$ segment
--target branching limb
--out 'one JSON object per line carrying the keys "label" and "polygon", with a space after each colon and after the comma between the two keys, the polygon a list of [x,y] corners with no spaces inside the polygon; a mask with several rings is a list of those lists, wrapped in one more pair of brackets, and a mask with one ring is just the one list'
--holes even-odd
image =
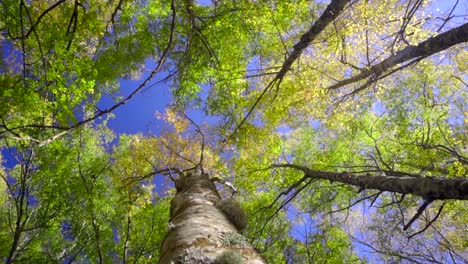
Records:
{"label": "branching limb", "polygon": [[408,45],[409,45],[405,38],[405,31],[416,12],[422,5],[423,1],[421,0],[417,0],[412,4],[410,0],[406,8],[405,15],[404,15],[401,23],[400,30],[397,32],[393,42],[391,46],[392,52],[393,53],[394,48],[399,39]]}
{"label": "branching limb", "polygon": [[[298,195],[311,183],[316,180],[314,179],[309,179],[309,181],[304,184],[297,189],[294,190],[290,188],[288,188],[288,190],[293,191],[291,195],[281,202],[277,209],[269,216],[254,237],[261,235],[268,224],[273,218],[275,218],[278,213],[282,210]],[[270,208],[272,208],[279,198],[281,194],[268,206],[260,208],[260,210]],[[294,185],[297,186],[299,185],[297,181]]]}
{"label": "branching limb", "polygon": [[308,175],[304,175],[303,177],[291,185],[285,190],[283,191],[279,194],[276,197],[270,205],[260,208],[262,209],[267,209],[272,208],[277,201],[283,196],[286,196],[310,177],[306,176]]}
{"label": "branching limb", "polygon": [[459,0],[456,0],[456,2],[453,6],[447,17],[448,18],[445,18],[443,23],[442,24],[438,29],[437,32],[440,32],[449,20],[450,20],[455,16],[452,16],[453,13],[457,6],[459,2]]}
{"label": "branching limb", "polygon": [[67,28],[66,36],[69,36],[69,40],[67,44],[66,50],[69,50],[71,46],[77,27],[78,19],[78,8],[79,6],[85,9],[81,3],[80,4],[78,0],[75,0],[74,7],[74,9]]}
{"label": "branching limb", "polygon": [[[35,37],[37,43],[41,58],[43,67],[43,71],[45,76],[45,80],[47,83],[47,65],[40,40],[37,33],[35,29],[35,27],[31,26],[32,31]],[[32,25],[33,22],[29,11],[23,0],[21,1],[21,5],[25,8],[24,9],[28,18],[29,23]]]}
{"label": "branching limb", "polygon": [[106,28],[109,32],[109,26],[111,23],[115,32],[115,19],[117,15],[117,13],[121,10],[123,2],[123,0],[119,0],[119,1],[116,7],[111,15],[111,19],[107,22]]}
{"label": "branching limb", "polygon": [[456,79],[462,83],[467,89],[468,87],[468,83],[466,83],[463,79],[458,76],[454,75],[450,76]]}
{"label": "branching limb", "polygon": [[395,193],[410,194],[416,195],[426,199],[437,200],[455,199],[458,200],[468,200],[468,179],[459,177],[453,178],[448,178],[440,176],[436,177],[427,177],[423,175],[419,177],[395,175],[391,172],[387,175],[382,175],[379,173],[370,174],[370,173],[337,172],[312,170],[304,166],[293,164],[273,164],[272,168],[291,168],[303,171],[307,177],[312,178],[339,182],[359,187],[361,189],[373,189]]}
{"label": "branching limb", "polygon": [[392,202],[389,203],[384,205],[379,206],[379,208],[382,208],[390,206],[394,204],[400,204],[404,199],[406,195],[404,194],[401,195],[400,199],[396,199],[396,195],[398,195],[394,193],[392,197]]}
{"label": "branching limb", "polygon": [[352,239],[358,243],[363,245],[371,249],[376,253],[381,254],[393,256],[400,258],[401,260],[405,260],[409,261],[413,263],[419,264],[423,264],[423,263],[416,260],[411,256],[409,256],[403,253],[395,252],[389,252],[379,249],[375,247],[369,243],[356,238],[357,237],[351,236]]}
{"label": "branching limb", "polygon": [[162,169],[153,171],[141,176],[128,178],[127,181],[127,183],[122,187],[126,187],[130,185],[135,182],[147,179],[153,176],[158,174],[167,175],[171,178],[171,180],[175,182],[175,178],[173,176],[173,172],[175,172],[179,174],[183,174],[183,172],[191,170],[193,170],[193,168],[185,170],[181,170],[177,168],[165,168],[167,169]]}
{"label": "branching limb", "polygon": [[326,88],[328,90],[338,89],[346,85],[354,83],[365,79],[370,78],[368,82],[353,92],[354,93],[364,89],[377,80],[383,74],[388,70],[399,64],[419,58],[424,58],[432,55],[458,44],[468,41],[468,22],[458,27],[433,37],[429,38],[415,46],[410,45],[379,63],[360,73],[354,76],[339,82]]}
{"label": "branching limb", "polygon": [[197,167],[199,164],[192,160],[188,158],[183,156],[179,153],[170,147],[167,143],[163,142],[162,142],[167,149],[172,153],[178,157],[194,165],[194,167]]}

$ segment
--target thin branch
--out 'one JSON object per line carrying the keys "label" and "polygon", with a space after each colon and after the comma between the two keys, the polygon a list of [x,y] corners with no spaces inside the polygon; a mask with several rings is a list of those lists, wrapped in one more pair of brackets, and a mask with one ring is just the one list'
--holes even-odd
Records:
{"label": "thin branch", "polygon": [[414,263],[419,264],[424,264],[414,259],[409,256],[400,254],[401,253],[394,252],[390,252],[378,249],[370,244],[370,243],[365,242],[353,236],[351,236],[352,239],[358,243],[368,247],[373,250],[374,250],[374,253],[376,253],[384,255],[388,255],[400,258],[402,260],[407,260]]}
{"label": "thin branch", "polygon": [[189,117],[184,113],[184,117],[191,123],[195,126],[197,130],[195,131],[198,133],[202,136],[201,148],[200,153],[200,159],[198,164],[201,168],[203,174],[203,162],[204,156],[205,140],[205,136],[201,129],[199,125],[197,124]]}
{"label": "thin branch", "polygon": [[111,107],[100,112],[91,117],[90,117],[79,122],[65,130],[39,143],[39,147],[44,146],[50,143],[54,140],[81,126],[94,120],[106,114],[110,113],[121,106],[125,104],[130,100],[145,87],[150,80],[158,73],[162,66],[168,54],[173,42],[174,35],[175,29],[176,13],[174,0],[171,2],[172,16],[171,29],[168,43],[159,59],[155,68],[150,74],[133,92],[116,104]]}
{"label": "thin branch", "polygon": [[124,0],[119,0],[119,1],[116,7],[111,15],[111,19],[107,22],[106,26],[106,30],[110,31],[109,30],[108,28],[110,23],[111,24],[112,24],[115,32],[115,19],[117,15],[118,11],[120,11],[122,7],[123,1]]}
{"label": "thin branch", "polygon": [[382,208],[390,206],[394,204],[400,204],[404,199],[406,195],[404,194],[401,195],[400,199],[397,199],[395,202],[395,198],[397,194],[395,193],[394,192],[394,197],[392,197],[392,202],[384,205],[379,206],[378,208]]}
{"label": "thin branch", "polygon": [[[176,182],[176,178],[174,177],[172,173],[172,169],[171,168],[167,168],[169,173],[170,174],[168,174],[171,180],[171,181],[175,183]],[[182,174],[183,174],[182,172],[178,173],[180,172],[177,173]],[[179,171],[181,170],[177,170]]]}
{"label": "thin branch", "polygon": [[419,208],[416,213],[403,228],[404,231],[406,231],[412,224],[415,220],[417,220],[424,211],[427,206],[431,204],[434,200],[432,199],[425,199],[423,203]]}
{"label": "thin branch", "polygon": [[412,18],[415,14],[418,9],[422,6],[423,1],[421,0],[416,0],[416,2],[412,5],[411,9],[409,8],[412,1],[409,1],[408,5],[406,7],[405,14],[403,17],[400,29],[397,33],[391,46],[392,52],[393,54],[394,47],[400,37],[403,42],[409,45],[405,38],[405,33],[406,29],[410,22]]}
{"label": "thin branch", "polygon": [[60,0],[54,4],[41,13],[35,22],[28,31],[20,37],[24,39],[29,37],[29,36],[35,29],[45,15],[54,9],[61,4],[67,1],[65,0]]}
{"label": "thin branch", "polygon": [[66,36],[69,36],[70,34],[69,40],[67,44],[66,50],[68,51],[70,48],[76,31],[78,19],[78,6],[82,6],[81,5],[78,1],[79,0],[75,0],[74,7],[74,9],[67,28]]}
{"label": "thin branch", "polygon": [[153,215],[152,213],[151,223],[151,227],[149,232],[144,232],[147,233],[146,239],[144,241],[143,245],[136,247],[135,248],[139,249],[137,254],[135,255],[134,259],[133,264],[139,263],[138,261],[139,259],[144,253],[145,248],[149,241],[152,236],[155,229],[155,215],[159,212],[156,210],[155,209]]}
{"label": "thin branch", "polygon": [[452,14],[453,12],[456,8],[459,2],[459,0],[457,0],[455,4],[453,6],[446,19],[444,19],[444,21],[440,27],[438,28],[437,32],[441,31],[448,21],[453,18]]}
{"label": "thin branch", "polygon": [[[132,214],[131,210],[132,208],[131,204],[129,205],[127,205],[127,218],[126,229],[124,245],[122,255],[122,262],[123,264],[127,263],[128,254],[129,252],[130,235],[132,228]],[[129,200],[131,200],[131,196],[129,191]]]}
{"label": "thin branch", "polygon": [[370,206],[371,208],[381,194],[383,193],[383,191],[379,191],[381,192],[378,192],[371,202]]}
{"label": "thin branch", "polygon": [[25,39],[25,35],[24,30],[25,30],[24,26],[23,17],[23,8],[24,4],[23,0],[21,0],[19,8],[20,23],[21,31],[21,41],[22,61],[22,67],[23,79],[23,83],[26,87],[26,79],[27,75],[26,70],[26,56]]}
{"label": "thin branch", "polygon": [[146,179],[158,174],[167,175],[169,175],[172,181],[173,180],[175,183],[175,179],[172,176],[172,172],[174,171],[180,174],[181,173],[182,173],[189,170],[181,170],[177,168],[165,168],[167,169],[162,169],[150,172],[144,175],[137,177],[126,178],[127,181],[128,182],[121,187],[126,187],[132,184],[132,183]]}
{"label": "thin branch", "polygon": [[408,235],[408,239],[410,239],[415,236],[422,233],[428,229],[433,223],[434,222],[437,220],[441,213],[444,207],[445,203],[445,201],[440,207],[435,217],[429,221],[423,229],[409,236]]}
{"label": "thin branch", "polygon": [[286,196],[292,191],[309,178],[307,175],[304,175],[303,177],[294,183],[290,185],[287,189],[283,191],[279,194],[276,197],[270,205],[260,208],[260,210],[268,209],[273,207],[276,202],[283,196]]}
{"label": "thin branch", "polygon": [[[254,237],[259,237],[263,232],[266,227],[271,220],[288,204],[311,183],[316,180],[315,179],[311,179],[298,189],[293,192],[290,197],[287,198],[283,201],[281,203],[277,209],[268,217],[260,229],[255,233]],[[279,197],[279,195],[270,205],[270,206],[260,208],[260,210],[272,207]]]}
{"label": "thin branch", "polygon": [[[392,169],[384,160],[381,153],[380,149],[379,149],[377,141],[373,136],[371,132],[367,131],[367,129],[364,129],[365,133],[373,140],[375,149],[377,154],[380,161],[387,169],[391,171]],[[377,162],[376,165],[377,166],[378,166]]]}
{"label": "thin branch", "polygon": [[327,212],[326,215],[332,214],[335,213],[342,211],[352,209],[350,208],[357,204],[368,199],[372,198],[376,198],[383,192],[379,192],[374,194],[373,194],[359,199],[355,201],[347,206],[343,208],[339,208],[339,209]]}
{"label": "thin branch", "polygon": [[464,84],[467,89],[468,87],[468,83],[467,83],[461,78],[458,76],[452,75],[450,76],[458,80],[463,84]]}
{"label": "thin branch", "polygon": [[275,77],[264,89],[260,95],[256,100],[252,106],[244,117],[241,121],[236,127],[233,131],[225,140],[226,143],[230,141],[237,132],[250,116],[253,112],[258,104],[264,96],[270,89],[274,84],[276,81],[277,83],[277,77]]}
{"label": "thin branch", "polygon": [[[42,46],[40,40],[36,31],[34,27],[31,27],[37,43],[38,44],[38,48],[40,53],[43,66],[43,69],[45,77],[45,81],[47,82],[47,65],[42,48]],[[24,3],[24,1],[21,2],[26,12],[26,14],[28,18],[29,23],[31,24],[33,23],[32,20],[31,16],[27,7]]]}
{"label": "thin branch", "polygon": [[200,164],[198,164],[192,160],[188,158],[183,156],[179,153],[177,152],[169,146],[166,142],[162,141],[160,142],[163,143],[165,147],[175,155],[180,158],[194,165],[194,167],[196,167]]}

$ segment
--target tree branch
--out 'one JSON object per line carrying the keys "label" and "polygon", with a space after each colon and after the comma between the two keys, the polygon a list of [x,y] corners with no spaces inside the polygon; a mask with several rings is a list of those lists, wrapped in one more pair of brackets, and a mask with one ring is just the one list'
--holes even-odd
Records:
{"label": "tree branch", "polygon": [[54,4],[41,13],[37,19],[28,31],[24,34],[22,34],[21,38],[25,39],[26,38],[32,33],[45,15],[54,9],[61,4],[67,1],[65,0],[60,0]]}
{"label": "tree branch", "polygon": [[426,207],[432,203],[434,201],[431,199],[427,199],[429,200],[424,200],[423,204],[420,206],[416,213],[403,228],[404,231],[406,231],[412,224],[424,211]]}
{"label": "tree branch", "polygon": [[429,228],[432,224],[432,223],[436,221],[440,215],[444,207],[445,203],[445,201],[440,207],[435,217],[429,221],[423,229],[409,236],[408,235],[408,239],[410,239],[415,236],[422,233]]}
{"label": "tree branch", "polygon": [[332,0],[323,13],[306,33],[302,35],[298,43],[295,44],[292,51],[282,65],[280,70],[272,80],[266,86],[247,113],[231,134],[227,137],[226,142],[233,138],[233,137],[240,128],[246,121],[252,113],[258,104],[268,91],[276,84],[277,90],[278,90],[282,80],[286,74],[291,68],[292,64],[296,61],[303,52],[318,35],[320,33],[324,30],[326,26],[339,16],[343,10],[345,6],[350,0]]}
{"label": "tree branch", "polygon": [[[372,83],[372,80],[377,80],[383,73],[397,65],[404,62],[415,59],[427,57],[461,43],[468,41],[468,23],[463,24],[463,25],[433,37],[429,38],[415,46],[410,45],[379,63],[369,68],[354,76],[339,82],[326,88],[329,90],[338,89],[346,85],[354,83],[370,77]],[[369,83],[366,83],[366,88]]]}
{"label": "tree branch", "polygon": [[449,199],[464,200],[468,200],[468,178],[461,178],[431,177],[420,175],[420,177],[385,175],[381,175],[376,172],[373,176],[369,173],[365,174],[342,172],[319,171],[310,169],[304,166],[293,164],[274,164],[271,168],[291,168],[303,171],[308,178],[320,179],[339,182],[359,187],[361,189],[374,189],[396,193],[409,194],[420,196],[426,200],[444,200]]}
{"label": "tree branch", "polygon": [[176,14],[175,8],[174,1],[171,2],[172,16],[171,29],[168,42],[159,59],[155,68],[145,80],[129,95],[116,104],[109,108],[101,111],[93,116],[83,120],[63,131],[39,143],[39,147],[46,145],[50,143],[54,140],[81,126],[115,110],[117,108],[125,104],[130,100],[145,87],[150,80],[158,73],[162,66],[168,54],[173,42],[175,28]]}

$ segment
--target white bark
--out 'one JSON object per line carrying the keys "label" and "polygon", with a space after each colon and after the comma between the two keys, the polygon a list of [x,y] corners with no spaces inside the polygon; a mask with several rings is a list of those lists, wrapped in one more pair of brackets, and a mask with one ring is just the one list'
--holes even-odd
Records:
{"label": "white bark", "polygon": [[239,232],[226,216],[215,204],[220,201],[220,197],[213,182],[212,183],[207,175],[189,175],[185,176],[180,176],[176,181],[177,193],[171,203],[171,219],[168,227],[169,231],[162,245],[160,263],[162,264],[179,263],[212,263],[216,257],[220,255],[227,250],[240,252],[246,264],[262,264],[266,263],[251,245],[224,245],[223,240],[228,234],[238,234]]}

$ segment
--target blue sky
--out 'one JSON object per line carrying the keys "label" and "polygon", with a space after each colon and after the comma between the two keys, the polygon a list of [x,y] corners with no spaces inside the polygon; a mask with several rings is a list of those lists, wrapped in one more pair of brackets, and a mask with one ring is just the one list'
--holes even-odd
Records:
{"label": "blue sky", "polygon": [[[155,134],[159,134],[159,130],[161,123],[155,118],[155,114],[157,111],[164,112],[164,110],[169,103],[171,98],[170,88],[168,84],[164,83],[160,83],[160,84],[144,90],[133,97],[130,101],[118,108],[113,112],[114,118],[110,119],[108,125],[115,132],[119,134],[124,133],[128,134],[143,133],[150,131]],[[120,80],[120,91],[119,96],[127,96],[140,85],[141,80]],[[100,109],[105,109],[110,107],[116,103],[110,95],[104,95],[98,105]]]}

